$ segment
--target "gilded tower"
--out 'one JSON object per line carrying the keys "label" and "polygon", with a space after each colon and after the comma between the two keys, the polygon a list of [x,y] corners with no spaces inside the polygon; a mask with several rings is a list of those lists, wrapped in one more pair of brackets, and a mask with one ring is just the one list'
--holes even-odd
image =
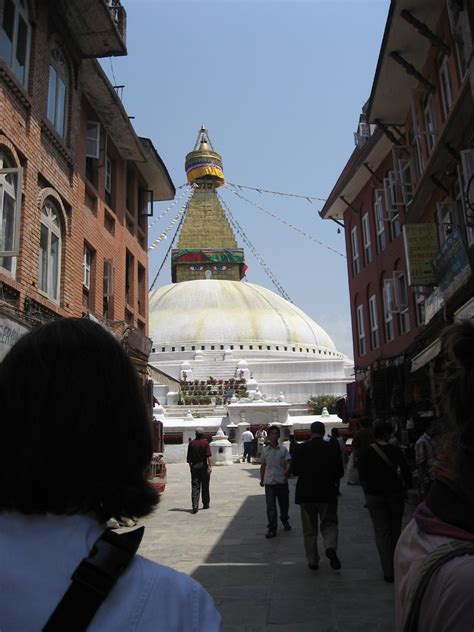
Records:
{"label": "gilded tower", "polygon": [[204,279],[213,279],[239,281],[243,276],[246,268],[243,249],[239,248],[234,234],[217,195],[216,189],[224,184],[224,178],[221,155],[214,149],[206,129],[203,125],[200,130],[193,150],[186,155],[185,166],[188,183],[194,188],[179,237],[177,248],[172,251],[172,281],[177,282]]}

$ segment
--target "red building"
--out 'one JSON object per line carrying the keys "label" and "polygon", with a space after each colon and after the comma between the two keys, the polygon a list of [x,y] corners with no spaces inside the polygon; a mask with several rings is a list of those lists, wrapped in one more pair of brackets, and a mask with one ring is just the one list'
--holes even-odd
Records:
{"label": "red building", "polygon": [[174,198],[175,190],[165,166],[150,140],[137,137],[119,97],[95,58],[125,54],[126,13],[118,0],[97,0],[88,3],[87,11],[79,0],[60,1],[53,4],[44,0],[0,0],[0,304],[3,332],[16,325],[26,327],[60,316],[89,316],[101,320],[121,338],[127,332],[129,343],[145,352],[148,314],[147,221],[153,200],[168,200]]}
{"label": "red building", "polygon": [[446,324],[461,316],[471,316],[474,291],[470,260],[474,238],[472,181],[474,174],[474,125],[472,56],[474,3],[428,1],[418,8],[404,0],[392,0],[370,97],[363,109],[356,135],[356,147],[323,208],[320,216],[342,222],[345,231],[356,377],[364,380],[370,399],[370,412],[378,416],[397,414],[405,416],[413,409],[433,408],[433,363],[440,348],[439,334]]}

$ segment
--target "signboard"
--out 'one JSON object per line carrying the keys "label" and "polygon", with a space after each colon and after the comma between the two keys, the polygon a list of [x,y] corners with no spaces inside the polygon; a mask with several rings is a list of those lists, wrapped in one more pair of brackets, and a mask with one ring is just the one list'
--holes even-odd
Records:
{"label": "signboard", "polygon": [[445,301],[457,291],[468,279],[471,273],[471,268],[464,244],[458,227],[454,226],[452,231],[447,237],[432,262],[433,268],[441,295]]}
{"label": "signboard", "polygon": [[27,327],[21,324],[17,321],[9,317],[4,314],[0,313],[0,363],[5,356],[18,339],[29,331]]}
{"label": "signboard", "polygon": [[436,224],[432,222],[428,223],[404,224],[403,231],[407,269],[408,281],[408,286],[413,286],[436,285],[436,280],[432,265],[432,262],[438,250],[438,241]]}

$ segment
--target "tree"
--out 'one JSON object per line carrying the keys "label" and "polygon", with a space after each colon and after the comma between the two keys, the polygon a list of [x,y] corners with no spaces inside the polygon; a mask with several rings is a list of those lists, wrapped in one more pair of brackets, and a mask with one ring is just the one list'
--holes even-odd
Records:
{"label": "tree", "polygon": [[336,414],[336,403],[338,398],[334,396],[330,395],[318,395],[310,398],[307,402],[307,407],[310,413],[313,414],[319,415],[322,413],[323,407],[327,407],[329,414]]}

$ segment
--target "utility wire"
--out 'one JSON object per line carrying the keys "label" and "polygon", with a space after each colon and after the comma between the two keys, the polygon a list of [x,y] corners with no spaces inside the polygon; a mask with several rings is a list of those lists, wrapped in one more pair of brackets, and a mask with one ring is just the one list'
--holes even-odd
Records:
{"label": "utility wire", "polygon": [[235,189],[233,187],[229,182],[224,186],[237,196],[237,197],[272,217],[281,223],[287,226],[296,232],[315,242],[341,257],[346,258],[344,254],[326,244],[312,235],[305,232],[301,229],[293,225],[286,220],[280,217],[244,196]]}
{"label": "utility wire", "polygon": [[173,246],[182,224],[186,215],[187,206],[186,209],[183,213],[172,240],[167,251],[163,260],[157,272],[149,289],[149,292],[151,292],[157,281],[158,277],[161,272],[170,253]]}
{"label": "utility wire", "polygon": [[217,195],[225,211],[227,218],[234,229],[241,237],[244,242],[249,248],[256,259],[260,264],[271,281],[283,298],[293,303],[291,298],[277,279],[263,259],[258,253],[256,249],[248,237],[243,229],[233,215],[221,196],[218,193]]}
{"label": "utility wire", "polygon": [[311,196],[300,194],[296,194],[280,192],[268,190],[262,188],[252,187],[244,185],[237,184],[229,182],[225,182],[229,185],[239,189],[244,189],[256,191],[260,193],[266,193],[280,196],[296,198],[305,199],[312,204],[313,201],[327,202],[325,198]]}

